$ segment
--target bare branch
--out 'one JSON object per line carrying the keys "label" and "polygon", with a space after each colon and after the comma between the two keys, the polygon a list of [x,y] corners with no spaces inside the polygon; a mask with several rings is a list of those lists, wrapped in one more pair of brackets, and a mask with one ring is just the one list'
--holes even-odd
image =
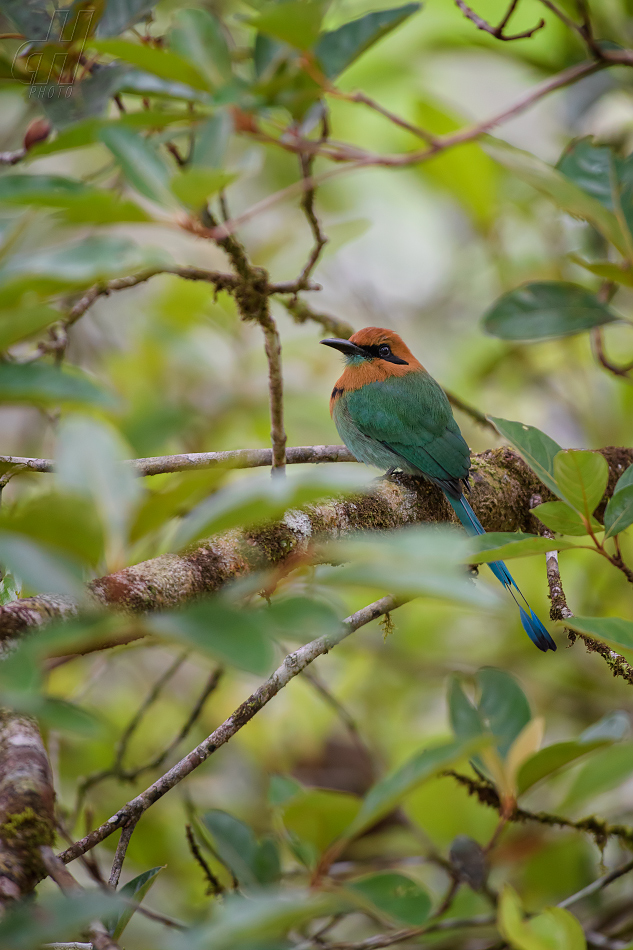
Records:
{"label": "bare branch", "polygon": [[128,803],[106,822],[62,853],[59,857],[64,863],[68,863],[94,847],[115,831],[132,820],[136,820],[152,805],[178,784],[231,738],[284,687],[309,664],[332,648],[357,629],[398,606],[400,602],[391,597],[385,597],[363,608],[343,621],[339,632],[321,637],[305,645],[287,656],[281,666],[206,739],[142,793]]}
{"label": "bare branch", "polygon": [[286,464],[286,444],[287,438],[284,425],[283,398],[283,379],[281,361],[281,342],[276,323],[267,312],[259,321],[263,331],[265,340],[265,350],[268,361],[269,371],[269,398],[271,425],[272,459],[272,473],[283,474]]}
{"label": "bare branch", "polygon": [[138,820],[138,819],[132,819],[122,828],[111,870],[109,881],[109,886],[115,890],[118,885],[122,868],[130,841]]}
{"label": "bare branch", "polygon": [[188,844],[193,857],[202,869],[207,883],[207,895],[215,895],[223,893],[225,890],[218,878],[214,875],[199,848],[190,824],[186,824],[186,835]]}
{"label": "bare branch", "polygon": [[603,327],[600,326],[591,328],[590,335],[592,350],[596,359],[603,368],[617,377],[624,379],[628,382],[632,382],[630,374],[633,369],[633,360],[623,365],[614,364],[606,355],[604,347],[604,338]]}
{"label": "bare branch", "polygon": [[631,860],[601,877],[569,897],[559,902],[557,906],[566,908],[590,896],[603,889],[624,875],[630,873],[633,869],[633,860]]}
{"label": "bare branch", "polygon": [[530,38],[532,35],[545,26],[545,20],[541,19],[535,27],[517,34],[509,35],[504,34],[504,30],[511,17],[515,11],[518,4],[518,0],[513,0],[499,25],[495,28],[477,14],[462,0],[453,0],[457,6],[471,22],[473,22],[478,29],[486,32],[499,40],[509,42],[522,39]]}
{"label": "bare branch", "polygon": [[302,300],[296,297],[292,297],[291,299],[282,301],[283,304],[296,323],[301,324],[311,320],[320,324],[323,328],[325,332],[340,338],[348,339],[354,332],[353,327],[344,321],[326,314],[315,312]]}
{"label": "bare branch", "polygon": [[[297,286],[300,291],[308,281],[318,261],[322,251],[328,240],[327,236],[323,231],[319,220],[314,210],[315,188],[309,188],[302,193],[301,206],[309,225],[313,236],[314,244],[307,261],[297,281]],[[299,154],[302,177],[306,180],[311,178],[314,156]]]}

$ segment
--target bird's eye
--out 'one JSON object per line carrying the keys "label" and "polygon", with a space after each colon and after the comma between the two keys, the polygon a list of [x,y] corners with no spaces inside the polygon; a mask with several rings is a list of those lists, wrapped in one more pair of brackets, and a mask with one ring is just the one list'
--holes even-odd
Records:
{"label": "bird's eye", "polygon": [[391,355],[391,351],[389,345],[384,344],[379,347],[378,353],[381,358],[386,358]]}

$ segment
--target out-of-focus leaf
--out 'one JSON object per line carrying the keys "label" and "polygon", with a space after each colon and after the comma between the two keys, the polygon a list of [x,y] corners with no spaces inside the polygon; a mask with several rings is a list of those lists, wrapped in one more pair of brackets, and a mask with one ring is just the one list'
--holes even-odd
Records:
{"label": "out-of-focus leaf", "polygon": [[348,886],[365,898],[382,913],[398,923],[414,927],[423,924],[427,919],[431,909],[431,900],[427,892],[423,890],[417,882],[406,876],[395,872],[383,872],[368,876],[352,882]]}
{"label": "out-of-focus leaf", "polygon": [[485,728],[478,711],[465,694],[460,680],[454,675],[449,681],[448,700],[451,727],[457,739],[464,740],[471,739],[484,733]]}
{"label": "out-of-focus leaf", "polygon": [[159,528],[171,519],[188,511],[202,499],[206,497],[215,489],[225,476],[225,470],[219,468],[207,470],[185,472],[175,474],[157,490],[146,494],[135,512],[134,520],[130,529],[130,540],[135,541]]}
{"label": "out-of-focus leaf", "polygon": [[97,29],[97,34],[104,37],[117,36],[133,26],[150,12],[159,0],[107,0],[105,11]]}
{"label": "out-of-focus leaf", "polygon": [[579,738],[580,742],[591,742],[598,739],[605,739],[616,741],[626,738],[631,734],[631,722],[629,714],[623,710],[618,710],[607,714],[582,732]]}
{"label": "out-of-focus leaf", "polygon": [[259,31],[274,37],[298,49],[307,50],[311,48],[317,40],[321,23],[330,0],[287,0],[282,4],[270,4],[265,7],[253,23]]}
{"label": "out-of-focus leaf", "polygon": [[615,215],[594,198],[556,169],[531,154],[498,139],[488,137],[481,143],[485,151],[494,159],[520,178],[554,201],[563,210],[594,225],[624,256],[627,250],[625,238]]}
{"label": "out-of-focus leaf", "polygon": [[[118,894],[122,897],[140,904],[156,879],[157,875],[163,870],[163,866],[159,866],[142,873],[120,888]],[[135,911],[133,906],[126,905],[117,913],[109,916],[102,921],[111,937],[116,941],[120,937]]]}
{"label": "out-of-focus leaf", "polygon": [[24,498],[11,509],[1,508],[0,525],[8,530],[29,537],[50,547],[66,551],[69,555],[93,566],[97,565],[103,554],[103,531],[92,503],[81,495],[56,491]]}
{"label": "out-of-focus leaf", "polygon": [[251,828],[232,815],[222,810],[213,809],[204,813],[201,818],[202,823],[211,835],[216,853],[222,862],[232,873],[241,885],[253,887],[257,882],[254,867],[255,858],[257,851],[257,840]]}
{"label": "out-of-focus leaf", "polygon": [[608,480],[608,465],[605,458],[600,453],[580,450],[563,450],[554,458],[554,475],[559,489],[558,493],[588,521],[604,495]]}
{"label": "out-of-focus leaf", "polygon": [[46,364],[20,364],[0,363],[0,402],[12,404],[61,405],[72,406],[91,405],[111,408],[114,402],[111,396],[92,382],[89,377],[77,370],[65,370]]}
{"label": "out-of-focus leaf", "polygon": [[554,458],[561,451],[561,447],[552,439],[535,427],[495,417],[489,416],[489,419],[502,437],[508,440],[518,451],[544,484],[558,495],[558,488],[554,475]]}
{"label": "out-of-focus leaf", "polygon": [[66,488],[92,499],[96,509],[99,513],[106,538],[106,556],[109,567],[115,569],[124,563],[124,556],[131,518],[138,503],[142,489],[130,466],[123,463],[128,453],[117,432],[106,424],[87,417],[73,416],[64,420],[59,430],[55,459],[58,482]]}
{"label": "out-of-focus leaf", "polygon": [[[271,478],[263,473],[244,478],[209,497],[189,513],[183,520],[174,538],[173,545],[175,549],[181,548],[199,538],[245,524],[257,524],[282,515],[285,511],[330,495],[345,491],[360,490],[368,483],[366,478],[353,470],[347,473],[328,473],[316,472],[298,476],[293,473],[284,479]],[[292,518],[292,511],[286,516]]]}
{"label": "out-of-focus leaf", "polygon": [[334,634],[341,630],[341,622],[335,610],[327,603],[306,597],[294,596],[279,601],[274,600],[270,606],[261,608],[271,635],[300,641],[306,643],[321,636]]}
{"label": "out-of-focus leaf", "polygon": [[90,40],[88,46],[100,53],[113,56],[147,72],[167,80],[180,82],[200,90],[209,90],[210,86],[206,78],[191,62],[174,52],[124,40],[116,39],[106,39],[102,40]]}
{"label": "out-of-focus leaf", "polygon": [[582,768],[576,775],[560,807],[565,812],[576,807],[580,804],[623,784],[633,772],[633,743],[628,742],[612,746],[596,753]]}
{"label": "out-of-focus leaf", "polygon": [[633,465],[630,465],[619,478],[614,489],[614,494],[633,485]]}
{"label": "out-of-focus leaf", "polygon": [[45,0],[2,0],[2,12],[18,29],[22,33],[32,41],[42,41],[48,39],[50,27],[50,17],[48,13],[48,6]]}
{"label": "out-of-focus leaf", "polygon": [[321,581],[329,584],[363,586],[382,589],[404,596],[430,596],[484,607],[493,605],[497,600],[488,587],[474,584],[464,570],[463,563],[467,560],[468,550],[467,542],[463,535],[450,528],[440,529],[417,526],[396,531],[385,537],[365,536],[359,540],[331,543],[323,547],[323,558],[335,562],[346,562],[341,567],[320,567],[318,575]]}
{"label": "out-of-focus leaf", "polygon": [[633,269],[629,266],[615,264],[607,261],[595,262],[589,262],[575,254],[569,254],[568,257],[574,263],[604,280],[608,280],[628,286],[633,286]]}
{"label": "out-of-focus leaf", "polygon": [[128,67],[121,64],[102,65],[96,64],[88,77],[79,82],[67,87],[68,93],[61,96],[57,81],[50,82],[45,85],[38,85],[38,102],[55,129],[62,130],[76,123],[105,113],[111,96],[118,92]]}
{"label": "out-of-focus leaf", "polygon": [[566,626],[578,631],[628,649],[633,650],[633,621],[617,617],[574,617],[565,621]]}
{"label": "out-of-focus leaf", "polygon": [[111,224],[117,222],[141,222],[150,220],[146,212],[133,202],[120,198],[113,192],[90,187],[78,181],[57,176],[23,175],[14,174],[0,178],[0,201],[8,204],[31,205],[57,209],[59,215],[69,223]]}
{"label": "out-of-focus leaf", "polygon": [[454,742],[421,751],[376,783],[368,792],[358,814],[343,834],[345,840],[354,838],[366,830],[399,805],[403,798],[422,783],[461,758],[470,755],[485,744],[486,740],[480,737],[468,742]]}
{"label": "out-of-focus leaf", "polygon": [[204,103],[208,102],[208,94],[183,83],[166,80],[141,70],[129,69],[120,78],[117,91],[122,93],[139,95],[144,97],[152,96],[189,102],[197,102]]}
{"label": "out-of-focus leaf", "polygon": [[228,143],[233,130],[233,121],[232,116],[228,109],[218,109],[215,114],[197,128],[191,159],[191,167],[203,166],[220,169],[223,165]]}
{"label": "out-of-focus leaf", "polygon": [[161,637],[183,643],[221,662],[225,662],[250,673],[265,674],[270,670],[274,655],[273,647],[267,635],[267,627],[257,611],[249,612],[231,607],[216,598],[212,600],[200,600],[182,609],[151,616],[148,620],[151,630]]}
{"label": "out-of-focus leaf", "polygon": [[334,79],[352,64],[359,56],[412,15],[421,9],[421,3],[409,3],[399,7],[370,13],[321,36],[314,49],[314,54],[328,79]]}
{"label": "out-of-focus leaf", "polygon": [[219,86],[231,79],[232,69],[231,58],[225,35],[218,19],[206,9],[185,9],[177,12],[170,36],[170,48],[190,63],[194,64],[198,72],[205,78],[206,86],[200,88],[211,88]]}
{"label": "out-of-focus leaf", "polygon": [[279,851],[276,841],[270,837],[264,837],[259,843],[253,857],[253,868],[257,881],[262,885],[269,885],[278,881],[281,875],[281,865]]}
{"label": "out-of-focus leaf", "polygon": [[141,248],[131,240],[111,235],[85,237],[81,242],[59,245],[10,258],[0,271],[0,283],[28,275],[29,279],[44,278],[57,282],[61,289],[67,286],[82,287],[116,276],[124,276],[149,267],[167,266],[171,261],[165,253],[149,247]]}
{"label": "out-of-focus leaf", "polygon": [[595,145],[591,137],[586,137],[579,140],[572,141],[565,149],[556,166],[561,173],[610,210],[614,211],[614,205],[612,189],[612,178],[616,179],[617,173],[615,167],[613,150],[607,145]]}
{"label": "out-of-focus leaf", "polygon": [[619,317],[593,294],[581,286],[566,282],[552,281],[529,282],[508,292],[498,299],[483,317],[483,326],[486,332],[501,339],[530,341],[548,339],[577,334],[593,327],[617,321]]}
{"label": "out-of-focus leaf", "polygon": [[605,539],[612,537],[620,533],[633,524],[633,485],[629,485],[617,491],[616,491],[608,503],[604,514]]}
{"label": "out-of-focus leaf", "polygon": [[81,600],[84,592],[77,564],[61,556],[58,551],[54,551],[25,537],[9,531],[1,531],[0,536],[0,561],[33,592],[58,594]]}
{"label": "out-of-focus leaf", "polygon": [[523,763],[518,773],[518,790],[521,794],[543,779],[571,764],[584,755],[611,744],[610,740],[604,738],[585,742],[577,741],[560,742],[541,749]]}
{"label": "out-of-focus leaf", "polygon": [[207,200],[235,180],[236,175],[215,168],[199,167],[191,167],[174,175],[171,180],[170,185],[173,194],[185,205],[194,210],[198,210],[205,207]]}
{"label": "out-of-focus leaf", "polygon": [[81,937],[83,931],[90,922],[106,914],[119,911],[122,903],[118,895],[99,889],[88,889],[68,897],[58,893],[43,895],[38,900],[38,910],[35,914],[31,901],[17,902],[7,910],[0,921],[0,942],[4,950],[33,950],[48,942],[69,940]]}
{"label": "out-of-focus leaf", "polygon": [[278,940],[291,929],[316,918],[325,917],[351,908],[339,895],[292,889],[279,892],[270,891],[263,895],[249,894],[248,898],[235,894],[229,894],[218,908],[209,924],[174,935],[171,939],[170,950],[224,950],[231,950],[239,946],[271,945],[271,941]]}
{"label": "out-of-focus leaf", "polygon": [[26,306],[8,310],[0,309],[0,351],[4,351],[13,344],[34,334],[60,319],[60,312],[43,304],[32,306]]}
{"label": "out-of-focus leaf", "polygon": [[[562,501],[547,502],[532,508],[532,514],[550,529],[561,534],[581,537],[588,534],[588,528],[581,515],[574,509]],[[594,531],[602,531],[602,526],[592,517],[591,522]]]}
{"label": "out-of-focus leaf", "polygon": [[268,802],[271,806],[276,807],[283,806],[304,789],[303,785],[295,779],[290,776],[284,775],[270,775],[268,795]]}
{"label": "out-of-focus leaf", "polygon": [[541,914],[528,920],[524,918],[524,914],[519,897],[512,887],[506,883],[503,889],[498,908],[498,927],[501,934],[515,950],[586,950],[586,943],[583,930],[577,919],[567,911],[558,907],[548,907]]}
{"label": "out-of-focus leaf", "polygon": [[162,129],[173,124],[188,124],[200,120],[203,116],[174,111],[143,110],[124,114],[115,119],[105,119],[91,118],[75,124],[61,132],[53,139],[38,143],[30,149],[27,156],[29,160],[46,155],[93,145],[100,142],[99,134],[101,129],[112,127],[129,127],[135,129]]}
{"label": "out-of-focus leaf", "polygon": [[139,193],[160,205],[173,206],[174,199],[169,189],[169,171],[167,166],[162,160],[153,144],[130,128],[108,126],[100,130],[99,137],[112,153],[120,165],[127,180]]}
{"label": "out-of-focus leaf", "polygon": [[512,744],[530,720],[531,714],[528,701],[514,677],[502,670],[488,667],[478,671],[476,679],[481,693],[481,697],[478,705],[479,713],[492,733],[498,740],[498,746],[501,756],[505,755]]}
{"label": "out-of-focus leaf", "polygon": [[[478,143],[470,142],[456,148],[449,149],[419,166],[420,175],[434,182],[453,196],[475,223],[485,229],[490,226],[497,216],[497,185],[501,173],[495,162],[483,151]],[[427,101],[420,101],[416,106],[416,118],[419,125],[435,135],[447,134],[463,126],[463,122]]]}
{"label": "out-of-focus leaf", "polygon": [[487,866],[486,855],[482,847],[478,842],[466,835],[458,835],[452,842],[449,854],[450,861],[453,868],[458,874],[460,880],[468,884],[473,890],[477,891],[481,889],[485,883],[488,870]]}
{"label": "out-of-focus leaf", "polygon": [[282,808],[284,826],[290,834],[308,846],[312,858],[311,866],[315,866],[319,858],[335,840],[339,838],[358,815],[362,803],[358,797],[349,793],[324,789],[305,789],[296,794]]}
{"label": "out-of-focus leaf", "polygon": [[491,532],[470,539],[471,551],[467,557],[468,563],[489,563],[494,561],[534,555],[541,555],[551,550],[564,550],[575,546],[572,542],[548,539],[535,535],[518,532]]}

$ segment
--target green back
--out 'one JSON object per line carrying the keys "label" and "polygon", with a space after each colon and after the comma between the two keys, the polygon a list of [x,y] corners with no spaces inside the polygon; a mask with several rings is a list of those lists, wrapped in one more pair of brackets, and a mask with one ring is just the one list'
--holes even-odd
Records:
{"label": "green back", "polygon": [[426,372],[411,372],[406,375],[368,384],[357,390],[349,391],[340,396],[341,409],[363,436],[383,445],[405,462],[405,470],[413,470],[441,483],[467,478],[470,467],[470,451],[453,416],[451,407],[445,394],[437,382]]}

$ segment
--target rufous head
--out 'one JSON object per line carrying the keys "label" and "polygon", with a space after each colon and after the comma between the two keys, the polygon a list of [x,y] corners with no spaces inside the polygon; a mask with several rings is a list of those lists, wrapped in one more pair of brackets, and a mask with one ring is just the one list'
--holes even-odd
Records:
{"label": "rufous head", "polygon": [[324,344],[339,350],[345,356],[347,368],[364,369],[363,377],[371,367],[371,374],[378,378],[393,375],[402,375],[408,372],[423,369],[399,335],[392,330],[374,327],[368,327],[358,331],[348,340],[334,338],[320,341]]}

